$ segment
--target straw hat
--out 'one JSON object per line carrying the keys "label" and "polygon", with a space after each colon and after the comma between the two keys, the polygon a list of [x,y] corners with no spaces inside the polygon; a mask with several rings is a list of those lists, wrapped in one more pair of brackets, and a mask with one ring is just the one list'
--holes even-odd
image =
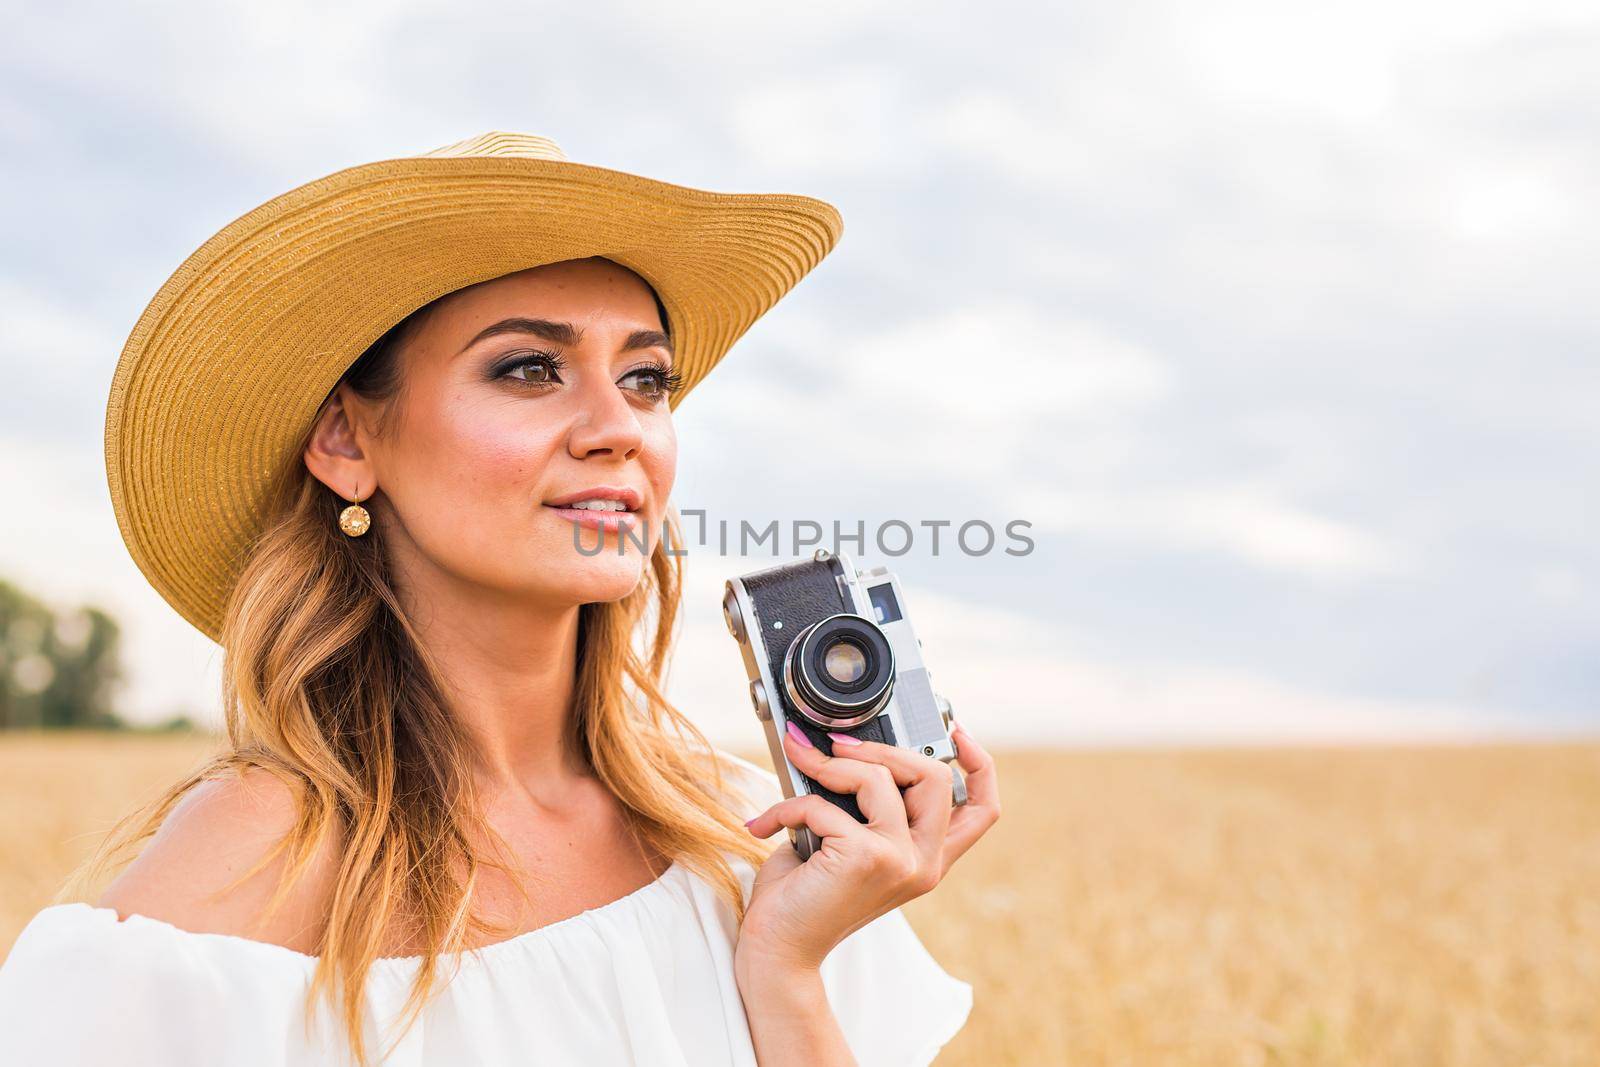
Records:
{"label": "straw hat", "polygon": [[493,131],[433,151],[346,168],[277,196],[226,226],[186,259],[145,308],[124,348],[110,390],[104,442],[110,494],[121,533],[142,573],[181,616],[217,641],[227,600],[254,539],[264,525],[268,493],[284,464],[301,461],[296,449],[321,403],[350,364],[373,342],[416,308],[462,287],[546,263],[600,255],[630,268],[655,288],[668,314],[682,387],[671,399],[673,409],[752,325],[826,256],[843,233],[840,213],[825,201],[797,195],[716,193],[570,161],[552,140],[529,134]]}

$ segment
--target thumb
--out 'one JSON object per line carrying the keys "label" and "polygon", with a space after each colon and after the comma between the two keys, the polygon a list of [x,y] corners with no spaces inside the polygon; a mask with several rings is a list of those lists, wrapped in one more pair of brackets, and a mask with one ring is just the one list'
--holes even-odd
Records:
{"label": "thumb", "polygon": [[785,839],[781,846],[772,853],[757,872],[756,883],[759,886],[778,880],[802,865],[803,862],[796,849]]}

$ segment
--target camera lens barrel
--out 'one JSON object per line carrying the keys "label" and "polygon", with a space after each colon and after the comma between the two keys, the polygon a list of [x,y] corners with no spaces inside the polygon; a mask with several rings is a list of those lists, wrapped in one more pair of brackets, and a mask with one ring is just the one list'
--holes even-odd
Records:
{"label": "camera lens barrel", "polygon": [[882,711],[892,694],[895,676],[894,659],[889,641],[876,624],[858,614],[842,613],[827,617],[803,629],[791,643],[783,659],[783,685],[798,710],[820,728],[831,730],[851,728],[871,719]]}

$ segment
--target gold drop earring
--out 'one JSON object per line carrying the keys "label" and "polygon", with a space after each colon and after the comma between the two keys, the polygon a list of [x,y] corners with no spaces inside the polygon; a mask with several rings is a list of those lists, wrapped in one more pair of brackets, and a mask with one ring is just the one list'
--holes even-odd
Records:
{"label": "gold drop earring", "polygon": [[370,528],[370,516],[368,512],[359,502],[359,494],[351,497],[351,504],[343,509],[339,517],[339,527],[347,535],[351,537],[358,537],[364,534]]}

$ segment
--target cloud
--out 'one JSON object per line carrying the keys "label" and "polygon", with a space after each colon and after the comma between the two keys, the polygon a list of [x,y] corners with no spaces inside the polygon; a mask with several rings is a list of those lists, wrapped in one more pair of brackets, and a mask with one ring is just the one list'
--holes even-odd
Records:
{"label": "cloud", "polygon": [[1219,551],[1256,566],[1313,578],[1382,577],[1402,571],[1406,564],[1404,551],[1356,525],[1321,516],[1278,499],[1257,488],[1243,485],[1209,485],[1145,491],[1068,491],[1050,499],[1017,500],[1017,511],[1032,515],[1042,530],[1069,531],[1126,544],[1204,552]]}
{"label": "cloud", "polygon": [[[0,392],[0,413],[5,416],[7,431],[16,436],[25,428],[41,437],[63,438],[67,433],[92,432],[109,388],[109,374],[122,340],[97,317],[92,307],[74,307],[54,291],[0,276],[0,369],[5,369],[7,384]],[[91,451],[94,443],[91,437],[84,445]]]}
{"label": "cloud", "polygon": [[914,104],[903,97],[908,86],[886,65],[862,65],[821,80],[791,81],[755,89],[730,103],[728,122],[738,148],[771,169],[791,174],[867,175],[892,166],[906,145],[905,139],[884,135]]}
{"label": "cloud", "polygon": [[790,323],[791,358],[768,359],[766,373],[741,375],[736,384],[716,390],[713,408],[702,416],[728,426],[729,432],[802,442],[813,468],[858,472],[878,483],[935,472],[943,484],[966,482],[997,493],[1017,486],[1032,494],[1050,489],[1038,483],[1036,458],[1070,449],[1076,437],[1115,427],[1161,403],[1175,388],[1169,365],[1155,354],[1088,319],[1055,313],[1018,299],[990,295],[924,314],[912,308],[876,329],[830,333],[819,321]]}

